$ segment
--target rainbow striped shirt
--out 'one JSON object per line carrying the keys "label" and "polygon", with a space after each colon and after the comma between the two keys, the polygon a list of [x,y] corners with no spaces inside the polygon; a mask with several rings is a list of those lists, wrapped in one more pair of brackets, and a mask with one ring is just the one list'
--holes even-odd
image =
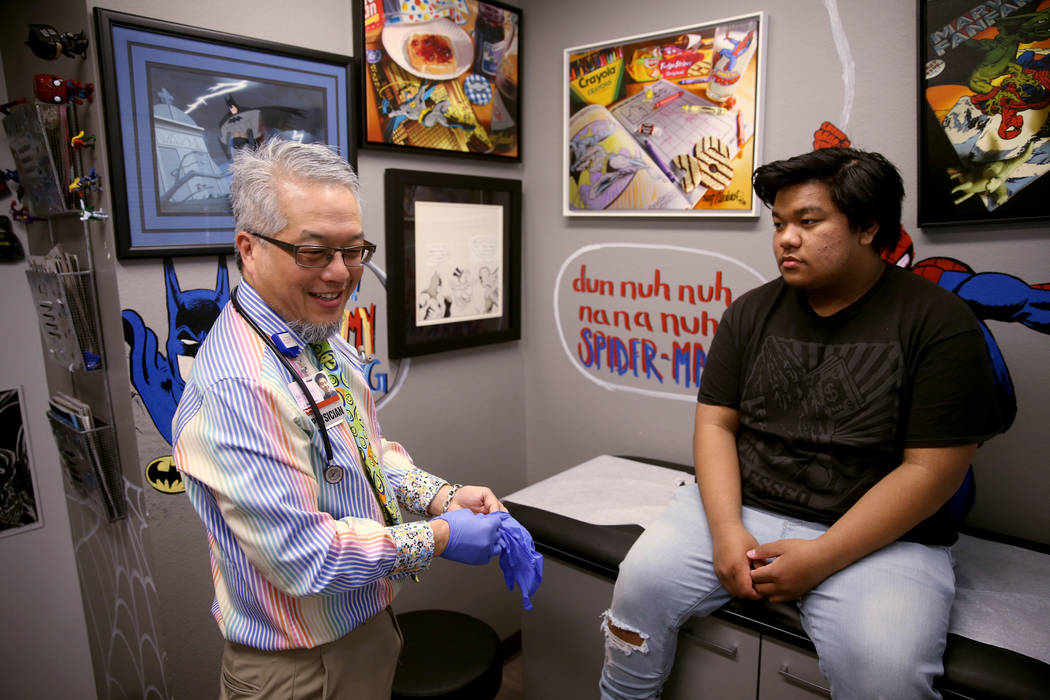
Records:
{"label": "rainbow striped shirt", "polygon": [[[207,532],[215,591],[212,613],[226,639],[264,650],[309,648],[338,639],[389,605],[402,578],[429,567],[434,548],[432,531],[425,521],[387,527],[346,422],[329,430],[334,463],[344,467],[344,478],[334,485],[324,481],[325,453],[319,430],[299,406],[289,387],[292,377],[274,354],[229,303],[219,316],[200,349],[173,420],[174,459],[186,485],[186,491]],[[416,468],[402,446],[382,439],[373,399],[356,355],[341,338],[331,338],[332,348],[352,379],[351,387],[389,487],[403,509],[421,515],[445,481]],[[300,343],[305,362],[318,365],[312,351],[243,280],[237,297],[244,309],[266,333],[290,332]]]}

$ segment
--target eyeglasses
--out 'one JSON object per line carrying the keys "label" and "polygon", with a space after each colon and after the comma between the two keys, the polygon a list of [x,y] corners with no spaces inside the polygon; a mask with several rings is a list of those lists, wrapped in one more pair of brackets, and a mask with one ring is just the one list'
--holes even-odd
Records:
{"label": "eyeglasses", "polygon": [[343,262],[347,268],[354,268],[361,267],[371,260],[377,248],[376,244],[365,241],[364,244],[346,247],[336,247],[311,244],[295,245],[267,236],[252,232],[247,232],[252,235],[275,245],[293,255],[298,266],[305,268],[315,269],[328,267],[336,253],[341,253]]}

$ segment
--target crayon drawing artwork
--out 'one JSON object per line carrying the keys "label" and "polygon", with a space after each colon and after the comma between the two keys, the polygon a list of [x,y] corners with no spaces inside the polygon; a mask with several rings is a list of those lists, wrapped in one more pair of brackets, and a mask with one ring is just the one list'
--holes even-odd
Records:
{"label": "crayon drawing artwork", "polygon": [[765,18],[762,12],[589,46],[574,47],[565,51],[565,128],[563,213],[568,215],[757,217],[757,207],[750,180],[760,154],[760,128],[765,52]]}

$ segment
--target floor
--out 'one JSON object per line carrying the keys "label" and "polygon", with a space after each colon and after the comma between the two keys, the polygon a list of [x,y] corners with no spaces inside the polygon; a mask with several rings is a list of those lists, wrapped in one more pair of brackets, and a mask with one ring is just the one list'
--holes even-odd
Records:
{"label": "floor", "polygon": [[496,700],[524,700],[525,696],[524,691],[524,679],[522,657],[520,652],[505,661],[503,672],[503,678],[501,688],[495,699]]}

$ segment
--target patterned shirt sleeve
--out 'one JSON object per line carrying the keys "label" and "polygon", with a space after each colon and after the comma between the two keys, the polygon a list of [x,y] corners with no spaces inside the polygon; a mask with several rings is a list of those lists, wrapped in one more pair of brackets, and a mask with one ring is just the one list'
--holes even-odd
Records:
{"label": "patterned shirt sleeve", "polygon": [[427,569],[432,562],[435,548],[432,528],[426,521],[418,521],[395,526],[391,530],[397,551],[397,558],[390,576],[397,577],[420,572]]}
{"label": "patterned shirt sleeve", "polygon": [[400,455],[407,455],[399,444],[383,440],[384,462],[388,469],[402,471],[396,491],[397,499],[402,508],[417,515],[428,516],[427,508],[443,485],[449,482],[413,466],[409,460],[407,467],[400,463]]}

